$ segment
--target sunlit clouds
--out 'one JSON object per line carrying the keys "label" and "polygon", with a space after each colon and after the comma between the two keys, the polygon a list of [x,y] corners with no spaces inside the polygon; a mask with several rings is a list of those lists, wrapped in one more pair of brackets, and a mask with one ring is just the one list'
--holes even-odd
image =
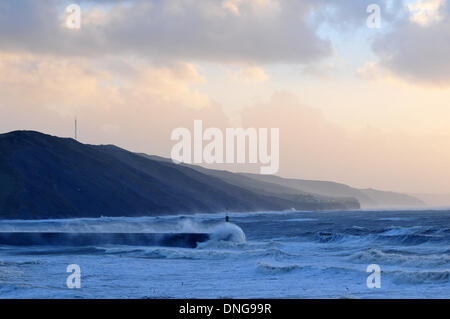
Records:
{"label": "sunlit clouds", "polygon": [[436,22],[442,21],[444,18],[443,7],[446,6],[446,0],[419,0],[416,2],[408,4],[408,8],[410,12],[410,20],[423,26],[426,26]]}

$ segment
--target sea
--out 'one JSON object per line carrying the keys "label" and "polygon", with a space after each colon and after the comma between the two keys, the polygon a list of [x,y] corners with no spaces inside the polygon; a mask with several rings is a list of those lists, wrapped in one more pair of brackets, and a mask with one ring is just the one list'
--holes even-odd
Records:
{"label": "sea", "polygon": [[[0,232],[121,232],[128,233],[147,232],[211,233],[210,240],[200,243],[194,248],[155,246],[98,245],[78,246],[0,245],[0,298],[99,298],[339,298],[450,298],[450,210],[402,211],[372,211],[280,212],[231,213],[226,224],[224,214],[204,214],[157,217],[42,220],[0,220]],[[74,272],[70,265],[78,266],[79,289],[70,285]]]}

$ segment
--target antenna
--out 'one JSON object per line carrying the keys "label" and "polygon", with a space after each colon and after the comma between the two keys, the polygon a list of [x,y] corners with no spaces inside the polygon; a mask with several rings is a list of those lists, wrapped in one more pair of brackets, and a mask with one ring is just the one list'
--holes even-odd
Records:
{"label": "antenna", "polygon": [[74,136],[76,141],[77,139],[77,119],[75,116],[75,135]]}

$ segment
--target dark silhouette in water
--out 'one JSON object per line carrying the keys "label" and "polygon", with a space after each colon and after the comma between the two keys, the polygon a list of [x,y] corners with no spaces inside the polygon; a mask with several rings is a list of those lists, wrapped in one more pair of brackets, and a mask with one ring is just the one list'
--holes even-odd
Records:
{"label": "dark silhouette in water", "polygon": [[210,235],[206,233],[87,233],[51,232],[0,232],[0,245],[19,246],[71,246],[75,247],[82,246],[109,245],[146,246],[159,246],[172,247],[195,248],[198,243],[206,241],[210,239]]}

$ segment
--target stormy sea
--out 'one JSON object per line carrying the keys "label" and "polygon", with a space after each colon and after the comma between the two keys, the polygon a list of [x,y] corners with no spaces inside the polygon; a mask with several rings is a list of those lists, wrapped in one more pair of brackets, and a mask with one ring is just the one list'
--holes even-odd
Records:
{"label": "stormy sea", "polygon": [[[364,211],[231,213],[228,224],[221,214],[160,217],[41,220],[28,221],[18,220],[0,221],[0,230],[3,240],[0,246],[0,298],[450,298],[450,211],[429,210],[425,211]],[[84,240],[70,242],[70,236],[63,245],[39,242],[30,237],[9,242],[7,236],[20,233],[58,233],[97,234],[93,242]],[[122,234],[147,234],[207,234],[208,238],[192,245],[165,241],[160,242],[123,240]],[[80,270],[80,288],[69,289],[67,285],[67,266],[77,264]],[[380,267],[380,288],[369,288],[367,267],[373,263]],[[109,236],[114,233],[117,240],[109,242],[95,239],[102,238],[102,234]]]}

